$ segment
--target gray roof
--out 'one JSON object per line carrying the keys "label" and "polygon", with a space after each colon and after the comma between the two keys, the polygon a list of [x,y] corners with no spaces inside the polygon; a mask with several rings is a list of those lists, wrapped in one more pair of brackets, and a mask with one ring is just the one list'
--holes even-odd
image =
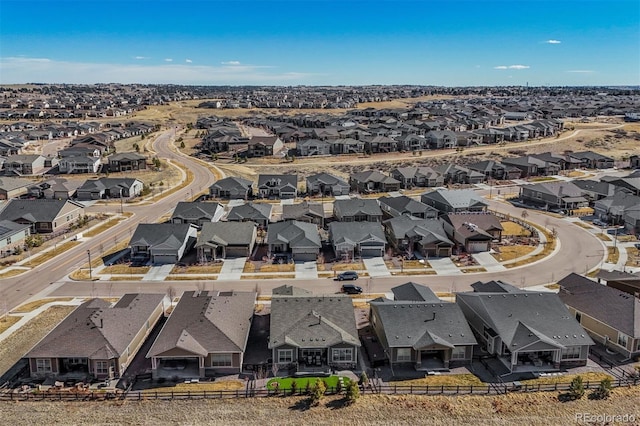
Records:
{"label": "gray roof", "polygon": [[301,288],[293,286],[287,285],[286,284],[279,287],[277,287],[272,290],[272,294],[275,295],[303,296],[311,295],[313,294],[311,291]]}
{"label": "gray roof", "polygon": [[322,172],[324,173],[321,173],[309,176],[306,179],[307,181],[312,183],[319,182],[323,184],[332,186],[337,185],[348,187],[350,185],[346,181],[330,174]]}
{"label": "gray roof", "polygon": [[267,235],[267,244],[271,244],[286,243],[290,248],[315,247],[319,248],[322,246],[317,226],[315,224],[297,221],[286,221],[275,223],[270,225]]}
{"label": "gray roof", "polygon": [[555,197],[582,197],[585,191],[571,182],[561,181],[554,182],[544,182],[535,184],[525,185],[522,187],[532,190],[551,195]]}
{"label": "gray roof", "polygon": [[214,219],[224,207],[220,204],[216,202],[179,202],[174,209],[171,219],[178,218],[190,220],[205,219]]}
{"label": "gray roof", "polygon": [[370,170],[366,171],[355,173],[350,176],[350,179],[355,181],[362,182],[376,182],[388,184],[396,184],[400,183],[398,180],[390,176],[384,174],[377,170]]}
{"label": "gray roof", "polygon": [[244,190],[250,189],[254,182],[249,181],[249,180],[237,177],[228,177],[217,181],[210,186],[210,188],[217,188],[223,190],[229,191],[229,190],[242,188]]}
{"label": "gray roof", "polygon": [[144,160],[147,158],[143,155],[139,154],[135,152],[120,152],[122,153],[117,153],[112,155],[107,158],[110,162],[114,161],[131,160]]}
{"label": "gray roof", "polygon": [[434,200],[448,205],[456,209],[460,209],[481,206],[488,206],[487,202],[473,190],[469,189],[454,190],[438,189],[438,190],[427,192],[422,194],[423,199],[425,198]]}
{"label": "gray roof", "polygon": [[324,208],[323,203],[312,203],[305,201],[303,203],[293,204],[288,204],[282,205],[282,220],[293,219],[299,219],[305,217],[305,216],[322,218],[325,217]]}
{"label": "gray roof", "polygon": [[258,177],[258,187],[284,188],[289,186],[295,189],[297,188],[297,175],[284,174],[282,175],[260,174]]}
{"label": "gray roof", "polygon": [[271,217],[272,205],[267,203],[249,203],[238,206],[233,206],[227,216],[227,220],[231,221],[254,220],[270,220]]}
{"label": "gray roof", "polygon": [[193,226],[191,224],[157,223],[151,224],[139,224],[136,229],[129,243],[130,246],[142,246],[153,247],[162,246],[163,248],[176,249],[180,248],[183,244],[188,235],[190,230]]}
{"label": "gray roof", "polygon": [[15,177],[0,177],[0,189],[8,192],[13,190],[30,186],[34,183],[32,180]]}
{"label": "gray roof", "polygon": [[593,345],[593,341],[570,313],[557,294],[548,292],[537,292],[521,290],[506,292],[468,292],[456,294],[456,301],[459,305],[461,302],[473,311],[473,315],[477,315],[497,333],[510,350],[514,351],[539,341],[561,348],[579,345]]}
{"label": "gray roof", "polygon": [[308,348],[324,348],[343,343],[347,343],[354,346],[360,346],[356,325],[354,309],[351,298],[346,295],[330,295],[289,296],[277,295],[272,296],[271,309],[269,349],[285,345]]}
{"label": "gray roof", "polygon": [[615,191],[615,186],[610,183],[590,180],[577,179],[572,181],[573,184],[578,187],[584,191],[595,192],[593,193],[601,194],[605,196],[609,196],[614,195]]}
{"label": "gray roof", "polygon": [[428,301],[393,301],[385,299],[370,302],[371,309],[377,313],[384,335],[384,339],[389,347],[411,347],[417,350],[428,347],[441,346],[452,348],[456,346],[475,345],[477,342],[459,306],[453,303],[432,300]]}
{"label": "gray roof", "polygon": [[151,315],[162,303],[165,296],[161,294],[126,294],[114,306],[102,299],[92,299],[79,306],[37,344],[25,357],[29,358],[52,357],[85,357],[91,359],[110,359],[117,358],[124,353],[139,331],[144,328]]}
{"label": "gray roof", "polygon": [[67,203],[71,204],[78,208],[83,208],[83,206],[74,202],[68,200],[46,199],[11,199],[0,213],[0,220],[8,220],[12,221],[25,220],[32,223],[39,222],[52,222],[57,216]]}
{"label": "gray roof", "polygon": [[441,220],[437,219],[422,219],[410,216],[400,216],[384,222],[385,226],[389,227],[397,239],[406,238],[415,238],[422,237],[421,241],[427,244],[434,242],[444,242],[454,246],[454,243],[448,238]]}
{"label": "gray roof", "polygon": [[[587,278],[574,273],[570,274],[558,282],[561,287],[558,295],[565,304],[601,322],[606,324],[623,333],[634,338],[640,338],[640,299],[617,289],[597,283]],[[614,340],[618,336],[608,336]]]}
{"label": "gray roof", "polygon": [[256,292],[204,292],[188,291],[183,294],[149,351],[146,357],[162,356],[163,353],[176,348],[204,357],[213,352],[244,352],[252,319],[256,297]]}
{"label": "gray roof", "polygon": [[378,201],[380,205],[384,204],[401,213],[405,213],[410,214],[432,212],[436,213],[439,211],[433,207],[413,199],[407,196],[402,195],[397,197],[380,197]]}
{"label": "gray roof", "polygon": [[250,245],[253,241],[256,225],[254,222],[248,221],[246,222],[210,222],[204,223],[201,230],[195,247],[214,246],[235,246]]}
{"label": "gray roof", "polygon": [[137,179],[133,178],[110,178],[102,177],[104,178],[86,180],[78,189],[78,191],[100,191],[105,189],[118,188],[130,188],[137,182],[143,183]]}
{"label": "gray roof", "polygon": [[0,239],[5,239],[17,233],[30,228],[30,226],[16,223],[8,220],[0,220]]}
{"label": "gray roof", "polygon": [[386,243],[386,237],[382,225],[376,222],[332,222],[329,226],[330,233],[334,245],[343,242],[348,242],[355,245],[361,242],[370,241],[372,240]]}
{"label": "gray roof", "polygon": [[436,303],[443,303],[430,288],[413,282],[407,282],[407,283],[391,288],[394,295],[394,300],[399,301],[416,301]]}
{"label": "gray roof", "polygon": [[350,217],[358,215],[378,216],[382,216],[382,212],[376,199],[348,199],[346,200],[335,200],[334,205],[334,210],[337,216],[346,217]]}

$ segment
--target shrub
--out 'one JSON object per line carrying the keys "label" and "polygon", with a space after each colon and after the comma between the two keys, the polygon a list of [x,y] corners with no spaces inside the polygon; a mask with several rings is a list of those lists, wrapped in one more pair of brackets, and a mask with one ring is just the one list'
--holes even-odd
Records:
{"label": "shrub", "polygon": [[297,390],[297,381],[295,380],[294,379],[291,383],[290,390],[291,388],[291,395],[295,395]]}
{"label": "shrub", "polygon": [[569,397],[574,400],[580,399],[584,396],[585,392],[583,381],[581,376],[576,376],[572,381],[569,388]]}
{"label": "shrub", "polygon": [[365,387],[368,386],[369,382],[369,379],[365,371],[363,371],[360,376],[359,383],[360,384]]}
{"label": "shrub", "polygon": [[351,381],[347,384],[346,389],[346,396],[345,394],[346,399],[349,404],[355,403],[358,398],[359,398],[360,394],[359,388],[355,381]]}
{"label": "shrub", "polygon": [[319,405],[320,402],[325,395],[326,389],[326,385],[323,380],[317,379],[311,390],[310,401],[310,405]]}
{"label": "shrub", "polygon": [[611,390],[612,386],[612,382],[611,378],[607,377],[602,380],[601,381],[597,389],[594,390],[590,396],[593,399],[607,399],[610,395]]}

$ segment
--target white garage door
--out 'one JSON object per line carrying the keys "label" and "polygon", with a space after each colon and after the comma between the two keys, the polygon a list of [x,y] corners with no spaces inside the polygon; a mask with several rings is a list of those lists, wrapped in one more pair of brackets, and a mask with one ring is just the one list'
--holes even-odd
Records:
{"label": "white garage door", "polygon": [[488,242],[469,242],[468,245],[468,251],[471,253],[476,253],[486,251],[488,250]]}

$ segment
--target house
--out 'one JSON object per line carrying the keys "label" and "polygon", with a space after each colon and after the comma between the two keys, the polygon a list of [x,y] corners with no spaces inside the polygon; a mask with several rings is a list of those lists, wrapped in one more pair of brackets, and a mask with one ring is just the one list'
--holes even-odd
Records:
{"label": "house", "polygon": [[260,196],[265,198],[274,197],[284,199],[297,197],[297,175],[258,175],[258,192]]}
{"label": "house", "polygon": [[182,295],[145,357],[151,358],[152,374],[154,379],[176,377],[190,379],[210,377],[221,374],[236,374],[241,372],[256,301],[256,293],[248,292],[186,291]]}
{"label": "house", "polygon": [[436,149],[453,148],[457,146],[457,138],[456,134],[452,131],[448,130],[433,130],[428,132],[425,136],[428,145],[430,149]]}
{"label": "house", "polygon": [[398,191],[400,188],[400,181],[392,177],[386,175],[376,170],[367,171],[356,173],[351,175],[349,181],[351,190],[362,193],[379,192],[385,192]]}
{"label": "house", "polygon": [[164,312],[165,298],[164,294],[126,294],[114,305],[104,299],[93,298],[80,305],[30,350],[24,357],[28,359],[31,377],[36,378],[51,377],[57,380],[73,379],[77,381],[86,380],[90,377],[112,380],[121,377]]}
{"label": "house", "polygon": [[332,145],[331,142],[325,140],[311,139],[305,139],[307,140],[298,141],[296,144],[296,150],[300,156],[316,156],[321,155],[325,156],[331,154],[331,149]]}
{"label": "house", "polygon": [[[20,154],[16,155],[12,155],[8,156],[2,165],[2,170],[5,175],[35,175],[43,173],[45,171],[47,160],[44,156],[37,154]],[[58,160],[56,158],[55,160],[56,165]],[[54,160],[49,159],[50,163]]]}
{"label": "house", "polygon": [[401,182],[401,188],[410,189],[414,187],[435,187],[444,185],[444,177],[431,167],[423,166],[418,167],[399,167],[391,171],[392,177]]}
{"label": "house", "polygon": [[376,222],[332,222],[329,226],[329,238],[332,244],[336,257],[342,259],[348,260],[353,259],[356,254],[362,257],[381,257],[385,254],[386,240],[384,230],[381,224]]}
{"label": "house", "polygon": [[383,216],[382,211],[376,200],[372,199],[349,199],[345,200],[334,200],[333,213],[334,217],[339,221],[344,222],[359,222],[363,221],[372,222],[381,222]]}
{"label": "house", "polygon": [[386,217],[396,217],[406,215],[424,219],[431,218],[437,218],[439,214],[438,210],[433,207],[403,195],[404,196],[392,197],[380,197],[378,200],[380,207]]}
{"label": "house", "polygon": [[448,236],[443,226],[443,222],[437,219],[430,218],[426,219],[422,219],[406,215],[402,215],[388,220],[384,222],[387,238],[391,245],[395,247],[398,251],[405,252],[410,255],[417,253],[426,257],[430,256],[435,257],[449,257],[452,253],[452,249],[455,245]]}
{"label": "house", "polygon": [[310,223],[323,227],[325,218],[324,205],[323,203],[313,203],[305,201],[297,204],[286,204],[282,205],[282,220],[293,220]]}
{"label": "house", "polygon": [[591,151],[584,151],[582,152],[574,152],[569,154],[569,156],[580,161],[582,167],[590,169],[605,169],[614,167],[614,159]]}
{"label": "house", "polygon": [[450,214],[444,217],[445,221],[445,229],[452,239],[468,253],[475,253],[489,251],[492,240],[501,240],[502,227],[497,217],[492,214],[486,214]]}
{"label": "house", "polygon": [[226,218],[227,221],[243,222],[255,222],[260,228],[265,229],[268,227],[271,220],[272,208],[272,204],[262,203],[249,203],[239,206],[233,206],[229,212]]}
{"label": "house", "polygon": [[504,165],[517,168],[521,171],[521,176],[523,177],[556,175],[560,172],[560,167],[558,164],[546,161],[533,156],[522,156],[524,157],[504,158],[500,161]]}
{"label": "house", "polygon": [[69,156],[60,158],[58,164],[58,169],[60,173],[67,174],[75,174],[98,173],[102,165],[100,157],[86,156]]}
{"label": "house", "polygon": [[608,350],[614,350],[622,354],[627,358],[632,358],[640,355],[640,299],[615,288],[596,283],[591,279],[572,273],[559,281],[560,289],[558,295],[569,311],[576,320],[589,334],[594,340],[604,344]]}
{"label": "house", "polygon": [[450,184],[475,184],[484,182],[485,178],[485,174],[465,167],[453,164],[445,164],[435,167],[435,171],[443,177],[445,183]]}
{"label": "house", "polygon": [[236,257],[247,257],[251,256],[256,242],[257,234],[257,224],[248,221],[246,222],[207,222],[203,224],[195,246],[198,260],[204,262]]}
{"label": "house", "polygon": [[473,284],[474,292],[456,293],[456,300],[481,346],[491,355],[495,355],[510,373],[556,371],[565,367],[586,365],[590,346],[595,344],[567,308],[557,294],[549,292],[540,292],[521,290],[508,284],[499,282]]}
{"label": "house", "polygon": [[271,256],[277,253],[291,253],[293,261],[315,261],[320,251],[322,245],[318,231],[318,227],[312,223],[303,222],[292,220],[282,222],[278,222],[270,225],[267,235],[266,241],[268,245],[268,254]]}
{"label": "house", "polygon": [[132,260],[139,262],[149,261],[153,264],[170,264],[179,262],[182,258],[184,254],[190,250],[196,242],[197,234],[197,227],[191,224],[157,223],[151,224],[139,224],[130,240],[129,244]]}
{"label": "house", "polygon": [[108,166],[109,172],[119,172],[143,170],[147,169],[147,158],[143,155],[133,152],[123,152],[114,154],[108,157]]}
{"label": "house", "polygon": [[327,173],[320,173],[306,177],[306,190],[309,195],[314,195],[318,194],[331,196],[348,195],[350,191],[350,185],[345,181]]}
{"label": "house", "polygon": [[625,223],[625,217],[627,213],[640,209],[640,196],[635,196],[624,190],[618,190],[611,196],[599,200],[594,203],[594,215],[603,222],[620,225]]}
{"label": "house", "polygon": [[104,177],[97,179],[90,179],[84,182],[77,190],[77,199],[82,201],[89,200],[95,200],[109,198],[134,198],[142,193],[144,185],[140,180],[133,178],[110,178]]}
{"label": "house", "polygon": [[370,322],[392,366],[412,365],[416,370],[447,370],[452,367],[471,363],[473,348],[477,342],[458,304],[442,301],[427,287],[410,282],[392,289],[395,299],[379,298],[370,302]]}
{"label": "house", "polygon": [[70,200],[46,199],[11,199],[0,212],[0,221],[8,220],[16,223],[30,226],[30,231],[32,234],[39,233],[51,233],[66,229],[79,220],[84,216],[84,206]]}
{"label": "house", "polygon": [[228,177],[217,181],[209,187],[210,196],[214,198],[233,199],[247,199],[253,196],[253,190],[252,188],[253,182],[239,177]]}
{"label": "house", "polygon": [[331,144],[331,154],[335,155],[346,154],[360,154],[365,152],[365,147],[366,145],[364,140],[356,139],[348,137],[329,141]]}
{"label": "house", "polygon": [[465,212],[479,212],[486,211],[488,207],[488,203],[480,196],[475,193],[475,191],[469,189],[455,190],[438,189],[434,191],[426,192],[421,195],[421,202],[434,207],[443,214]]}
{"label": "house", "polygon": [[22,249],[25,243],[25,239],[30,235],[30,226],[26,224],[21,224],[7,220],[2,220],[0,223],[0,255],[13,252],[18,248]]}
{"label": "house", "polygon": [[640,293],[640,273],[634,273],[612,270],[613,271],[599,270],[596,276],[597,282],[637,297]]}
{"label": "house", "polygon": [[224,213],[224,207],[222,204],[215,202],[179,202],[176,206],[172,214],[170,221],[173,223],[186,223],[193,224],[201,228],[204,223],[211,222],[218,222]]}
{"label": "house", "polygon": [[350,369],[358,366],[358,352],[361,345],[358,336],[353,305],[350,297],[346,295],[289,295],[273,294],[271,302],[271,314],[268,347],[271,351],[273,363],[280,369],[292,368],[298,371],[325,369]]}
{"label": "house", "polygon": [[248,143],[247,155],[250,157],[257,157],[276,156],[284,149],[284,145],[278,136],[253,136]]}
{"label": "house", "polygon": [[7,200],[12,198],[16,198],[27,193],[30,186],[33,185],[33,181],[28,179],[16,177],[0,177],[0,200]]}
{"label": "house", "polygon": [[74,197],[78,188],[81,183],[77,180],[69,180],[62,178],[53,178],[40,183],[36,185],[31,186],[28,191],[29,196],[36,198],[61,199],[69,199]]}
{"label": "house", "polygon": [[616,188],[613,184],[606,182],[583,179],[577,179],[572,181],[573,184],[582,190],[583,196],[588,199],[590,203],[592,203],[598,200],[608,197],[612,196],[616,193]]}
{"label": "house", "polygon": [[560,181],[556,182],[545,182],[534,184],[520,186],[520,199],[524,202],[540,206],[544,206],[548,209],[564,209],[571,210],[588,206],[588,200],[584,195],[585,191],[571,182]]}

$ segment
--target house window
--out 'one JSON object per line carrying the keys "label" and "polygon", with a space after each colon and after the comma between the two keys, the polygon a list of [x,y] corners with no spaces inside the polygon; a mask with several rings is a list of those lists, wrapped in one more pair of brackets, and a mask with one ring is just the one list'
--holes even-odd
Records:
{"label": "house window", "polygon": [[396,351],[396,361],[401,362],[407,362],[411,361],[411,348],[398,348]]}
{"label": "house window", "polygon": [[289,363],[293,362],[293,350],[291,349],[281,349],[279,350],[278,351],[278,363]]}
{"label": "house window", "polygon": [[39,373],[47,373],[52,372],[51,360],[49,359],[36,359],[36,371]]}
{"label": "house window", "polygon": [[580,346],[574,346],[572,347],[568,347],[562,350],[562,360],[578,359],[580,358],[581,348]]}
{"label": "house window", "polygon": [[456,360],[465,359],[466,357],[466,347],[462,346],[460,347],[454,347],[451,354],[451,358],[452,360]]}
{"label": "house window", "polygon": [[353,362],[353,349],[351,348],[334,348],[332,351],[332,358],[334,362]]}
{"label": "house window", "polygon": [[96,375],[107,375],[109,371],[108,368],[108,361],[96,361],[95,363],[95,367]]}
{"label": "house window", "polygon": [[618,342],[617,340],[618,345],[619,345],[625,348],[627,347],[628,336],[624,334],[620,333],[618,335]]}
{"label": "house window", "polygon": [[232,354],[212,354],[211,362],[211,366],[214,367],[231,367],[232,365]]}

